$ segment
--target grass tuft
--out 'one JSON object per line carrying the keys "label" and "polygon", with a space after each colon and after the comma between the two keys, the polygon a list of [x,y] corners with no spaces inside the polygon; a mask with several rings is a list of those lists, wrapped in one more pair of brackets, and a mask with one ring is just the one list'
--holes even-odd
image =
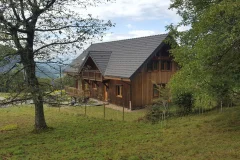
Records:
{"label": "grass tuft", "polygon": [[10,131],[15,130],[19,127],[18,126],[17,124],[10,124],[6,125],[4,127],[0,128],[1,133],[3,131]]}

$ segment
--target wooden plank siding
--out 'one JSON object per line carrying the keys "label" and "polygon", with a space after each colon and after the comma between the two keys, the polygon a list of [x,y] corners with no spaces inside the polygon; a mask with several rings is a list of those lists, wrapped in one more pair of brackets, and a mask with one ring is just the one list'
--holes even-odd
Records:
{"label": "wooden plank siding", "polygon": [[[125,106],[123,107],[129,108],[130,94],[131,83],[129,82],[122,81],[118,80],[110,80],[108,83],[109,86],[108,91],[108,96],[109,102],[120,106]],[[122,97],[118,97],[117,95],[117,91],[116,87],[117,85],[121,85],[122,87]]]}
{"label": "wooden plank siding", "polygon": [[133,109],[142,108],[152,103],[153,99],[153,85],[154,83],[159,84],[164,84],[168,83],[173,74],[176,72],[176,66],[177,66],[175,62],[172,62],[171,65],[171,70],[169,71],[161,71],[160,68],[158,70],[154,71],[147,71],[147,65],[143,65],[145,66],[138,72],[135,75],[132,79],[132,84],[131,82],[132,90],[132,107]]}

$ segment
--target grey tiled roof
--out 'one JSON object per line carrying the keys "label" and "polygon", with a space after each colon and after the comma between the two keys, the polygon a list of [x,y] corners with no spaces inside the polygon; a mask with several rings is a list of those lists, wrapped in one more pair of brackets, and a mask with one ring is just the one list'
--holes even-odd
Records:
{"label": "grey tiled roof", "polygon": [[[162,35],[157,35],[138,38],[108,42],[92,44],[85,52],[85,54],[88,53],[92,54],[92,58],[95,59],[96,63],[101,60],[101,54],[104,54],[104,58],[101,62],[101,67],[102,65],[104,67],[99,68],[105,77],[106,76],[111,76],[125,78],[130,78],[135,72],[162,43],[165,38],[169,35],[167,34],[160,34]],[[74,61],[74,65],[78,64],[82,64],[82,62],[78,61],[82,58],[79,58],[81,55]],[[109,55],[109,60],[107,64],[107,53],[110,53],[111,51],[111,55]],[[104,66],[103,65],[106,61],[106,63]],[[106,68],[104,72],[104,70],[105,66]],[[96,54],[100,54],[99,56]]]}
{"label": "grey tiled roof", "polygon": [[102,74],[104,74],[106,70],[111,54],[111,52],[107,51],[91,51],[90,50],[89,55],[93,60],[99,69]]}

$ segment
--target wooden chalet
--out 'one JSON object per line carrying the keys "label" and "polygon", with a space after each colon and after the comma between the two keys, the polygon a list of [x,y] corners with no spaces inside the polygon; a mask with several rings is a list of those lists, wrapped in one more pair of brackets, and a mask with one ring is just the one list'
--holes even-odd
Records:
{"label": "wooden chalet", "polygon": [[94,98],[131,109],[136,109],[145,107],[147,105],[152,103],[153,99],[159,97],[159,93],[155,86],[156,85],[165,85],[170,79],[177,69],[177,65],[172,59],[169,53],[170,46],[163,42],[168,36],[168,34],[161,34],[152,36],[116,41],[93,44],[72,62],[71,66],[65,70],[65,73],[77,76],[76,88],[66,88],[67,93],[75,97],[82,96]]}

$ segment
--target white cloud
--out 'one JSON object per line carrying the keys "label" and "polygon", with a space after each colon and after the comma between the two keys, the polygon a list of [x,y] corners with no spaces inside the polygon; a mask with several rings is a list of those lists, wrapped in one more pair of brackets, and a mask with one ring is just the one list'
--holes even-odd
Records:
{"label": "white cloud", "polygon": [[151,30],[135,30],[131,31],[128,33],[134,37],[139,37],[148,36],[156,34],[156,32]]}
{"label": "white cloud", "polygon": [[130,24],[127,24],[126,27],[130,29],[134,28],[134,26]]}
{"label": "white cloud", "polygon": [[178,31],[185,31],[190,29],[192,27],[190,26],[180,26],[178,29]]}
{"label": "white cloud", "polygon": [[[135,20],[156,19],[170,19],[174,22],[179,21],[180,17],[176,15],[176,11],[168,9],[170,4],[170,0],[130,0],[132,1],[126,0],[115,0],[117,1],[100,4],[96,7],[92,6],[87,8],[86,14],[91,13],[94,17],[98,17],[102,19],[124,18],[129,18]],[[82,9],[80,8],[75,7],[74,10],[82,13]]]}
{"label": "white cloud", "polygon": [[94,42],[94,43],[99,42],[107,42],[111,41],[120,40],[134,38],[148,36],[159,34],[163,34],[163,32],[156,31],[150,30],[132,30],[127,33],[125,34],[107,33],[103,38],[102,41],[98,41],[100,40]]}

